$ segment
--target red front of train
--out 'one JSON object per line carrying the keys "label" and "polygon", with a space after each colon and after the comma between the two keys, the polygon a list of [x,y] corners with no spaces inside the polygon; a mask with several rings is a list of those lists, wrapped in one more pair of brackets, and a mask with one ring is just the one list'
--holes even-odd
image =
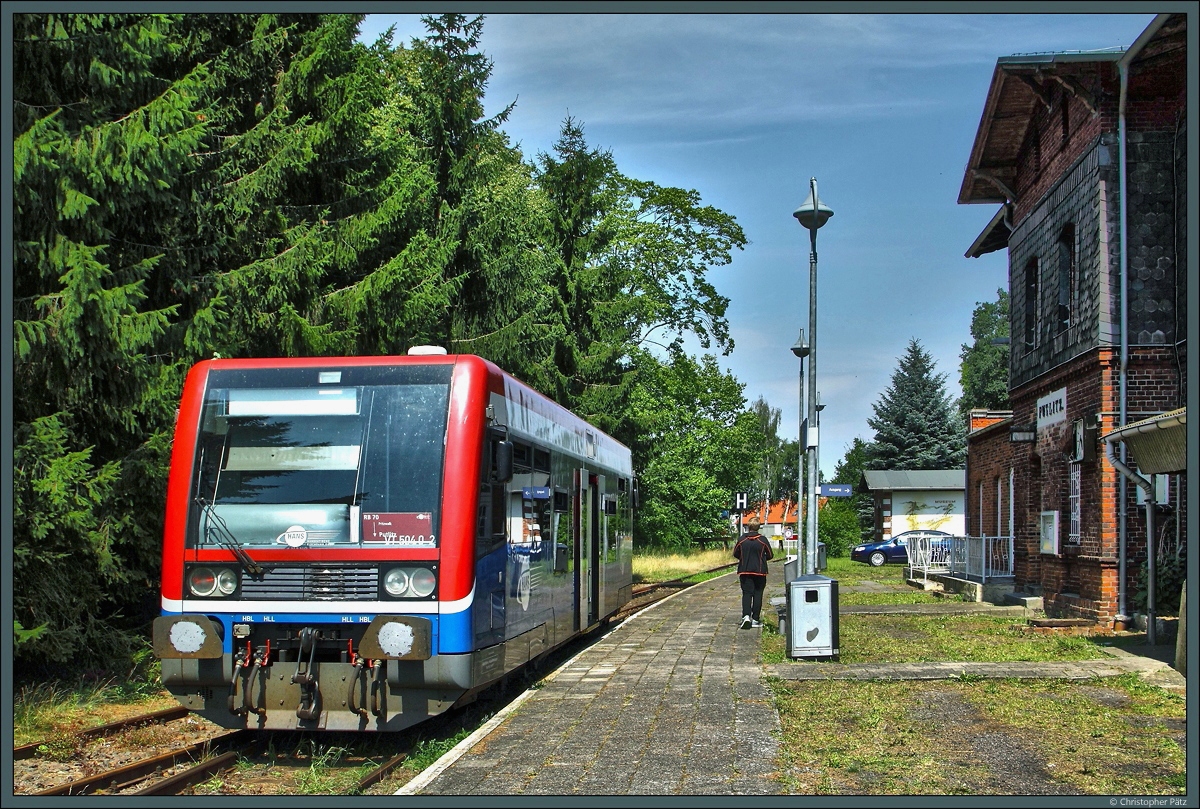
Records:
{"label": "red front of train", "polygon": [[163,553],[162,614],[154,623],[153,646],[162,663],[163,683],[184,705],[225,727],[276,729],[399,730],[442,712],[519,666],[601,621],[629,599],[633,479],[628,449],[479,357],[419,351],[414,356],[201,361],[188,374],[179,410],[168,489]]}

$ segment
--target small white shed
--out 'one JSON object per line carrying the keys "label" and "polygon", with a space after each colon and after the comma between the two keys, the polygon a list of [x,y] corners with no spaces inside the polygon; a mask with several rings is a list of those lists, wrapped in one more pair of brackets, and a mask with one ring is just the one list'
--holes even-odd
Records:
{"label": "small white shed", "polygon": [[952,470],[870,470],[863,473],[862,488],[871,493],[874,501],[875,519],[875,540],[881,541],[909,530],[936,530],[959,536],[965,535],[965,469]]}

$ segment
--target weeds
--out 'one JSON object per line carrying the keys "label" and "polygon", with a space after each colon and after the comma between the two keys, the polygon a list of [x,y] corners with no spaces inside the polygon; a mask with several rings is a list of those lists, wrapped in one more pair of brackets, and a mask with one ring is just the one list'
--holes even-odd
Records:
{"label": "weeds", "polygon": [[431,766],[470,734],[466,728],[447,738],[443,739],[423,739],[415,747],[413,753],[405,763],[405,767],[421,771]]}
{"label": "weeds", "polygon": [[321,794],[336,794],[344,791],[347,786],[357,780],[356,770],[340,771],[331,771],[341,760],[347,751],[344,747],[334,746],[323,749],[317,748],[313,742],[314,748],[310,766],[297,779],[296,790],[298,794],[306,795]]}
{"label": "weeds", "polygon": [[13,725],[14,744],[19,745],[35,741],[57,732],[74,732],[84,728],[97,726],[175,703],[158,685],[121,683],[91,675],[72,683],[43,682],[21,687],[15,695]]}
{"label": "weeds", "polygon": [[1024,624],[1006,616],[968,615],[842,615],[840,623],[841,661],[847,663],[970,661],[992,662],[1021,661],[1031,662],[1097,659],[1104,656],[1095,643],[1084,637],[1058,637],[1014,632]]}

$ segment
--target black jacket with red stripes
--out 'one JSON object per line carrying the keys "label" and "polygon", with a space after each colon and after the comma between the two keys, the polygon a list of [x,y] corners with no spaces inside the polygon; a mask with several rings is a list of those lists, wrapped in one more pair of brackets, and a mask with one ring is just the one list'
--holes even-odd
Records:
{"label": "black jacket with red stripes", "polygon": [[738,575],[747,575],[766,576],[768,572],[768,560],[773,558],[772,550],[768,541],[762,535],[755,533],[744,535],[737,543],[733,551],[733,556],[739,560]]}

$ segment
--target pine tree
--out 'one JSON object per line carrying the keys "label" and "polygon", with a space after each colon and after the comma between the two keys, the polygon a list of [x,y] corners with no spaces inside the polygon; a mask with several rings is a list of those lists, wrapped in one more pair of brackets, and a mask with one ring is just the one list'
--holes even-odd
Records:
{"label": "pine tree", "polygon": [[564,121],[552,153],[538,153],[534,178],[547,200],[550,211],[548,241],[555,253],[552,284],[558,329],[553,354],[553,394],[555,399],[611,433],[619,433],[620,414],[624,411],[632,380],[622,359],[630,348],[629,340],[612,308],[622,289],[621,279],[602,271],[600,264],[618,233],[613,214],[620,201],[617,166],[609,152],[587,146],[582,125],[569,116]]}
{"label": "pine tree", "polygon": [[[194,360],[212,353],[258,355],[326,353],[345,349],[364,329],[336,292],[367,276],[386,250],[385,239],[404,238],[413,200],[424,193],[403,139],[381,131],[384,91],[381,54],[354,42],[359,17],[348,15],[174,15],[30,14],[14,16],[15,387],[14,570],[23,585],[14,598],[18,622],[34,633],[19,649],[27,660],[99,660],[128,653],[141,641],[119,629],[136,629],[155,611],[163,497],[174,416],[184,372]],[[426,305],[411,308],[409,322],[429,319]]]}
{"label": "pine tree", "polygon": [[161,534],[146,513],[160,509],[166,446],[155,429],[172,418],[175,406],[162,396],[162,380],[172,378],[175,365],[168,347],[182,299],[173,295],[186,275],[175,235],[186,218],[188,180],[208,132],[204,92],[212,72],[177,34],[186,21],[183,15],[19,14],[13,16],[14,60],[14,510],[14,617],[28,629],[47,628],[18,650],[23,660],[92,662],[133,649],[138,640],[118,630],[140,620],[153,592]]}
{"label": "pine tree", "polygon": [[891,384],[873,407],[874,416],[866,421],[876,434],[868,449],[868,462],[871,469],[920,470],[961,468],[965,462],[965,438],[945,390],[945,375],[935,374],[933,360],[917,340],[913,338],[892,377]]}

